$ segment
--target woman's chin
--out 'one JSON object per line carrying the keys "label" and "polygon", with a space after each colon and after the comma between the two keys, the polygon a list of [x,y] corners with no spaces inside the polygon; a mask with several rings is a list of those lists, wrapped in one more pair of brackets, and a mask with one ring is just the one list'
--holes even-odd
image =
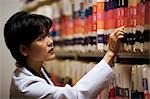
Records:
{"label": "woman's chin", "polygon": [[56,56],[54,52],[52,55],[48,56],[47,61],[49,61],[55,59]]}

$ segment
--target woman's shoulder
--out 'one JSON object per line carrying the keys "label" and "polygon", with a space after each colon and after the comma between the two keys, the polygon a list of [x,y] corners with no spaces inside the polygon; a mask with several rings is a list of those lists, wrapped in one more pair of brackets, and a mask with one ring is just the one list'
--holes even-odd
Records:
{"label": "woman's shoulder", "polygon": [[37,76],[36,76],[29,71],[29,70],[24,67],[17,67],[15,71],[13,72],[12,79],[18,81],[20,80],[25,81],[31,81],[29,82],[35,81],[33,82],[38,81],[42,81],[43,82],[44,81],[45,82],[43,79]]}

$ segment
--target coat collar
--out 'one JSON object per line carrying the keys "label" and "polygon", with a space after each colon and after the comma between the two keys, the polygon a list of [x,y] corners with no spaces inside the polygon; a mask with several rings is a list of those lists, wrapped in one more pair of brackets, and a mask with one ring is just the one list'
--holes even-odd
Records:
{"label": "coat collar", "polygon": [[20,72],[25,74],[26,75],[31,76],[35,76],[46,81],[48,84],[53,85],[54,85],[52,81],[51,81],[49,76],[47,74],[44,69],[46,68],[42,67],[41,68],[41,73],[43,74],[44,78],[40,77],[39,76],[34,74],[35,73],[31,73],[33,72],[25,67],[17,67],[17,71],[21,71]]}

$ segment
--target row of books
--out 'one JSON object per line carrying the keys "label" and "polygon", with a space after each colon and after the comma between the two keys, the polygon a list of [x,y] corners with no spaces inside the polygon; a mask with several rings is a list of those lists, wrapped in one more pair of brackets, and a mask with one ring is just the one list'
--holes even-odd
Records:
{"label": "row of books", "polygon": [[50,5],[47,5],[40,7],[36,10],[31,12],[31,13],[35,13],[45,15],[49,17],[53,20],[53,26],[51,30],[50,31],[51,36],[54,38],[55,44],[55,49],[59,51],[62,50],[66,51],[70,51],[85,52],[98,50],[102,52],[107,50],[107,43],[109,34],[111,33],[117,28],[121,26],[125,26],[125,37],[122,41],[122,51],[131,52],[141,52],[148,51],[150,27],[150,1],[148,0],[60,0],[60,2],[54,3]]}
{"label": "row of books", "polygon": [[[136,64],[138,65],[125,64],[115,63],[115,66],[113,67],[116,76],[114,81],[105,89],[98,95],[97,99],[150,99],[150,74],[149,76],[150,70],[150,65],[146,64],[140,65]],[[48,71],[51,76],[51,78],[55,84],[56,85],[60,86],[64,86],[65,84],[69,84],[72,86],[82,77],[92,68],[94,67],[96,63],[92,62],[79,61],[75,60],[53,60],[53,61],[45,63],[46,70]]]}

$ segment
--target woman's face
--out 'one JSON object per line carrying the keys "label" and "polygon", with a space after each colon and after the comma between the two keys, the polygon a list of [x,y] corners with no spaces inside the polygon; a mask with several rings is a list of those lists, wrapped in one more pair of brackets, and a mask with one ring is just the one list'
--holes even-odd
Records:
{"label": "woman's face", "polygon": [[38,62],[42,62],[51,60],[55,58],[55,54],[53,48],[54,50],[53,42],[52,38],[50,36],[43,34],[45,35],[42,35],[39,37],[34,41],[33,41],[28,49],[28,54],[27,59],[31,61]]}

